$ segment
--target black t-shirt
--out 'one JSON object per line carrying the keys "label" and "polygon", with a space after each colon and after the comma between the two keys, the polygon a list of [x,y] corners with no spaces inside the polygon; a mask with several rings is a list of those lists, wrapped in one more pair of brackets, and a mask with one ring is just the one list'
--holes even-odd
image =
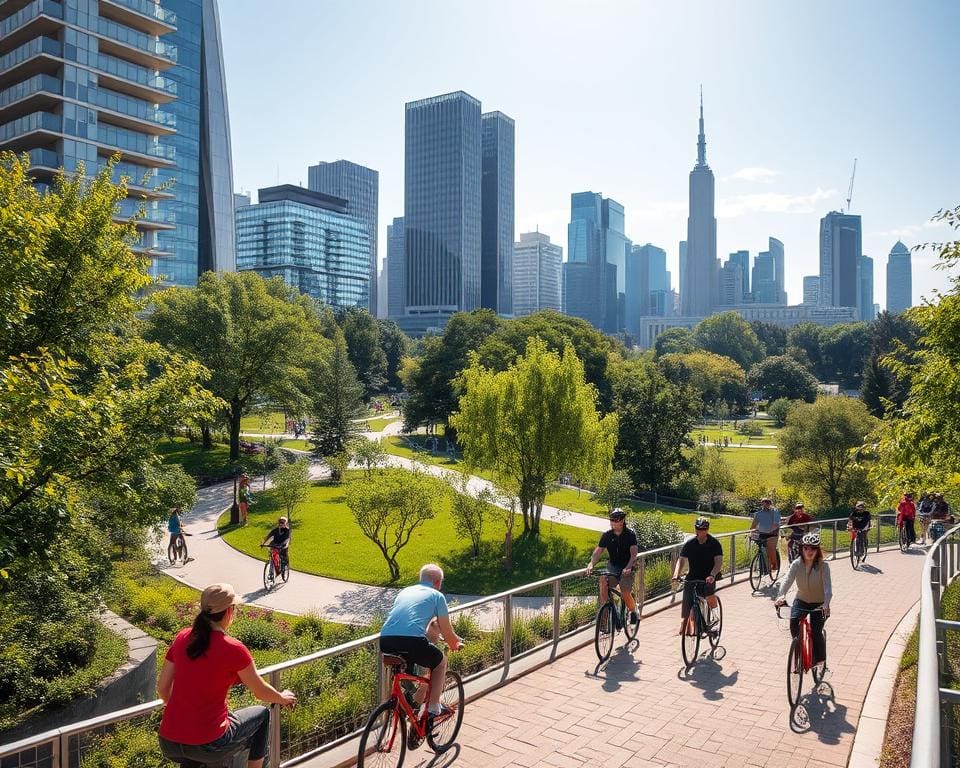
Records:
{"label": "black t-shirt", "polygon": [[680,556],[688,559],[688,578],[695,580],[704,580],[713,572],[715,557],[723,555],[722,545],[717,539],[708,534],[702,545],[695,536],[687,541],[681,549]]}
{"label": "black t-shirt", "polygon": [[619,568],[625,567],[630,559],[630,546],[639,546],[636,534],[629,527],[625,526],[623,532],[618,536],[611,530],[604,532],[599,541],[598,546],[607,550],[609,557],[610,564]]}
{"label": "black t-shirt", "polygon": [[863,530],[869,526],[871,522],[871,513],[866,510],[854,510],[850,516],[850,520],[854,528],[858,530]]}
{"label": "black t-shirt", "polygon": [[284,528],[277,526],[272,529],[268,535],[268,541],[270,541],[270,546],[277,547],[281,547],[285,545],[290,538],[291,534],[291,530],[288,526]]}

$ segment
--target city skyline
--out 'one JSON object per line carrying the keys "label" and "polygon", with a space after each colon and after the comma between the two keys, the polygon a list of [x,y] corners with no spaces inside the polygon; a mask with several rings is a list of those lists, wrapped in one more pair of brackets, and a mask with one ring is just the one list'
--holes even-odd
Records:
{"label": "city skyline", "polygon": [[[940,96],[935,73],[943,68],[943,60],[901,66],[882,52],[905,31],[928,41],[930,50],[947,51],[949,20],[960,16],[957,9],[930,4],[925,11],[868,8],[862,3],[838,9],[838,30],[820,30],[818,9],[779,8],[774,12],[758,3],[735,3],[728,14],[709,8],[697,30],[685,26],[682,12],[610,6],[584,19],[573,4],[514,7],[494,2],[481,10],[428,4],[413,15],[383,4],[363,3],[351,8],[298,4],[268,37],[254,21],[255,4],[240,0],[221,10],[234,131],[236,187],[246,190],[281,181],[305,181],[305,168],[319,157],[342,157],[381,171],[379,239],[385,243],[386,224],[403,213],[403,104],[426,94],[460,90],[481,94],[524,126],[517,138],[516,232],[538,229],[563,244],[570,193],[595,188],[624,204],[627,238],[665,248],[677,287],[677,243],[685,237],[686,179],[694,154],[687,127],[696,119],[697,89],[702,79],[717,186],[718,254],[763,250],[770,235],[782,240],[788,253],[786,288],[791,303],[800,303],[803,276],[817,272],[819,218],[843,205],[853,157],[860,158],[851,212],[864,216],[864,253],[885,255],[899,238],[909,245],[942,238],[942,229],[926,224],[929,215],[954,202],[949,185],[957,161],[946,153],[950,121],[958,106]],[[587,109],[575,109],[559,94],[585,81],[569,60],[534,63],[510,46],[533,17],[560,40],[602,25],[625,37],[633,26],[657,27],[644,55],[668,55],[682,43],[689,56],[659,80],[639,76],[628,46],[604,44],[601,61],[622,74],[599,83]],[[321,50],[295,43],[316,23],[352,28],[375,7],[382,20],[369,44],[395,63],[386,70],[348,47],[349,34]],[[323,71],[328,61],[345,67],[352,77],[318,82],[323,111],[290,99],[289,75],[305,59]],[[738,39],[788,60],[793,50],[801,62],[766,74],[719,53]],[[822,87],[825,75],[860,61],[870,62],[872,75],[853,92]],[[930,254],[914,254],[914,302],[938,282]],[[494,25],[506,35],[504,56],[482,68],[485,38]],[[610,88],[625,91],[648,116],[638,125],[627,101],[609,101]],[[783,31],[811,31],[815,44],[804,49]],[[863,28],[854,41],[840,33],[844,19]],[[245,55],[254,38],[267,49],[256,61]],[[809,120],[812,105],[831,112],[831,120]],[[878,270],[874,296],[885,297],[885,270]],[[440,39],[436,55],[422,56],[423,45]],[[923,178],[924,184],[901,184],[903,178]],[[921,119],[932,106],[938,119]],[[471,32],[456,38],[452,31],[463,27]]]}

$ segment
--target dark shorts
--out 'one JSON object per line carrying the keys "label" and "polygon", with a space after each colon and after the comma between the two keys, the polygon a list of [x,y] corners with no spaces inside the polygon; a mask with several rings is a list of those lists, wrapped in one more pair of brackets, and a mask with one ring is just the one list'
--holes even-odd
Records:
{"label": "dark shorts", "polygon": [[173,762],[182,762],[191,760],[205,765],[219,757],[225,758],[234,755],[239,751],[249,750],[248,760],[258,760],[265,756],[269,731],[269,710],[263,706],[252,706],[228,713],[228,725],[223,735],[215,741],[202,745],[188,745],[170,741],[160,735],[159,740],[162,754]]}
{"label": "dark shorts", "polygon": [[716,590],[716,581],[713,584],[685,582],[684,585],[681,614],[681,618],[687,618],[692,608],[694,596],[695,593],[701,596],[706,597],[713,595]]}
{"label": "dark shorts", "polygon": [[625,566],[620,566],[608,563],[603,570],[609,575],[609,582],[611,586],[620,588],[620,594],[632,593],[633,580],[635,571],[633,568],[630,573],[625,577],[621,574]]}
{"label": "dark shorts", "polygon": [[414,664],[434,670],[443,660],[444,656],[442,651],[425,637],[399,636],[380,636],[380,649],[384,654],[401,656]]}

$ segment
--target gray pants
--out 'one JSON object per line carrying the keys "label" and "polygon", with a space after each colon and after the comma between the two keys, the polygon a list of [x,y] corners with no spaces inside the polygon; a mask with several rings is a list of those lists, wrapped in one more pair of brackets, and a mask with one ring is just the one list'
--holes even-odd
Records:
{"label": "gray pants", "polygon": [[265,755],[269,730],[269,709],[262,706],[251,706],[229,713],[227,729],[222,736],[212,742],[202,745],[187,745],[170,741],[160,736],[159,740],[161,751],[166,758],[176,763],[187,766],[202,765],[218,765],[231,756],[244,749],[249,749],[249,760],[259,760]]}

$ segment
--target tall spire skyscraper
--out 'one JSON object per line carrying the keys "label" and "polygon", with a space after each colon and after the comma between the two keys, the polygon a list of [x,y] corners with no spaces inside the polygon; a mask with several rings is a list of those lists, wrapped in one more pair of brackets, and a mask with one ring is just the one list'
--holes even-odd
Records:
{"label": "tall spire skyscraper", "polygon": [[686,293],[680,297],[683,315],[690,317],[706,317],[718,303],[719,280],[716,244],[715,185],[713,173],[706,161],[706,143],[704,125],[702,93],[701,89],[697,164],[690,174],[689,187],[689,206],[686,265],[688,273],[685,280],[681,274],[681,283],[686,286]]}

